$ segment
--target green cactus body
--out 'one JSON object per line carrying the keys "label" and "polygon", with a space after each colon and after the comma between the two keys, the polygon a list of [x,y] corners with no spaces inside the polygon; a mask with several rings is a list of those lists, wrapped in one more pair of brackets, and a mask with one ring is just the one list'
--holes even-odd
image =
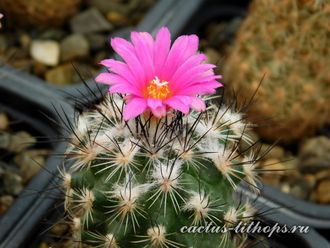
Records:
{"label": "green cactus body", "polygon": [[95,110],[82,114],[77,121],[71,140],[71,144],[66,153],[67,162],[72,164],[68,172],[62,172],[64,188],[66,192],[65,207],[72,224],[73,238],[92,247],[196,247],[200,248],[219,247],[238,247],[243,237],[234,240],[231,233],[181,233],[181,227],[202,226],[210,225],[230,227],[240,220],[248,221],[252,215],[251,209],[248,204],[236,204],[232,196],[237,184],[243,179],[256,188],[255,158],[250,150],[248,157],[237,153],[239,142],[249,142],[249,138],[244,134],[248,126],[242,122],[242,115],[234,112],[227,108],[210,105],[204,113],[194,113],[184,116],[177,111],[159,120],[147,113],[126,123],[122,118],[123,100],[118,96],[109,95]]}

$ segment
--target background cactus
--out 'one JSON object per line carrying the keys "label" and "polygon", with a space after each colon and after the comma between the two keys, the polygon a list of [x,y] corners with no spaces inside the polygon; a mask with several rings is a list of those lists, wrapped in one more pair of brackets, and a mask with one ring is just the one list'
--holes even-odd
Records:
{"label": "background cactus", "polygon": [[0,8],[15,27],[20,26],[35,25],[44,27],[57,26],[61,25],[76,13],[81,3],[81,0],[56,0],[58,1],[48,0],[39,1],[37,0],[17,0],[13,1],[7,0],[0,0]]}
{"label": "background cactus", "polygon": [[250,204],[235,203],[233,195],[237,185],[241,180],[247,181],[256,190],[256,156],[249,148],[243,153],[238,153],[238,145],[242,142],[249,142],[249,138],[245,135],[245,131],[249,126],[242,121],[242,114],[234,112],[229,108],[210,104],[205,112],[193,112],[187,116],[174,110],[164,118],[155,118],[149,111],[134,119],[123,121],[122,111],[124,103],[119,95],[109,95],[94,110],[80,114],[74,126],[69,148],[66,153],[67,162],[71,164],[70,169],[61,171],[65,193],[65,207],[72,225],[73,236],[76,241],[95,247],[243,247],[245,235],[238,237],[231,233],[215,234],[185,234],[179,232],[182,226],[214,224],[214,225],[230,227],[239,221],[248,221],[252,218],[253,212]]}
{"label": "background cactus", "polygon": [[330,51],[329,23],[330,17],[330,6],[329,1],[297,0],[287,0],[281,1],[266,0],[262,1],[253,1],[248,15],[240,28],[230,54],[224,66],[225,80],[228,86],[233,88],[241,98],[241,102],[251,97],[256,90],[261,79],[266,74],[255,99],[257,102],[250,107],[249,119],[262,126],[267,122],[267,127],[262,127],[257,130],[262,138],[274,141],[280,138],[286,143],[303,137],[314,132],[325,124],[330,122],[330,76],[328,67]]}

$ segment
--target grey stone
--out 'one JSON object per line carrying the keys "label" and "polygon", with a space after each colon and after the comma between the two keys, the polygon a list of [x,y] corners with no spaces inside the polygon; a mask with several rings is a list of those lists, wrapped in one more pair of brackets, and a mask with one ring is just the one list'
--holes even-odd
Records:
{"label": "grey stone", "polygon": [[88,34],[86,37],[89,43],[89,46],[91,50],[95,52],[95,51],[99,52],[97,51],[103,50],[106,46],[110,46],[108,45],[107,44],[107,36],[105,35],[99,34],[95,33],[97,34]]}
{"label": "grey stone", "polygon": [[4,187],[5,191],[9,194],[16,196],[23,190],[23,181],[21,177],[17,174],[9,170],[7,170],[4,174],[4,180],[3,178]]}
{"label": "grey stone", "polygon": [[44,165],[45,161],[45,157],[44,156],[49,152],[46,150],[28,150],[30,151],[25,151],[19,154],[14,157],[14,161],[20,168],[20,173],[22,177],[24,183],[27,183],[31,178],[37,174]]}
{"label": "grey stone", "polygon": [[61,60],[64,61],[68,61],[77,58],[87,57],[89,54],[89,43],[85,37],[84,35],[78,34],[74,34],[70,35],[64,39],[62,41],[60,45],[61,51]]}
{"label": "grey stone", "polygon": [[0,113],[0,131],[6,130],[8,128],[9,124],[9,120],[6,114],[4,113]]}
{"label": "grey stone", "polygon": [[72,84],[73,82],[73,76],[75,72],[73,66],[70,64],[63,64],[46,72],[45,75],[45,80],[49,82],[58,85],[65,85]]}
{"label": "grey stone", "polygon": [[320,137],[315,137],[307,140],[301,147],[299,154],[299,166],[300,170],[304,172],[313,173],[326,169],[330,169],[330,139],[325,136],[318,136]]}
{"label": "grey stone", "polygon": [[25,149],[32,146],[36,144],[36,139],[28,133],[24,131],[18,131],[20,132],[13,133],[3,132],[5,133],[0,133],[0,148],[4,149],[8,151],[17,153],[20,152]]}
{"label": "grey stone", "polygon": [[60,53],[60,46],[58,42],[51,40],[33,40],[31,44],[30,53],[31,57],[35,60],[43,64],[50,66],[55,66],[59,63]]}
{"label": "grey stone", "polygon": [[4,195],[0,197],[0,215],[4,214],[14,201],[14,198],[10,195]]}
{"label": "grey stone", "polygon": [[73,17],[70,21],[70,26],[73,32],[78,33],[84,34],[96,32],[108,31],[112,30],[113,26],[109,23],[98,9],[94,8],[91,8]]}
{"label": "grey stone", "polygon": [[107,0],[88,0],[88,4],[92,7],[94,7],[100,11],[104,14],[106,14],[111,11],[114,11],[119,12],[123,14],[128,14],[129,11],[128,6],[127,4],[124,4],[120,2],[111,1]]}

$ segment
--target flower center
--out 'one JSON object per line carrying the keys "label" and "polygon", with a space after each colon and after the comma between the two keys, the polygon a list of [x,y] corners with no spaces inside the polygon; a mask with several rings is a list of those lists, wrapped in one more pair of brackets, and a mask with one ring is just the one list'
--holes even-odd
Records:
{"label": "flower center", "polygon": [[157,76],[152,80],[150,81],[144,93],[144,97],[147,98],[153,98],[163,100],[167,99],[172,93],[169,87],[169,83],[166,81],[160,81],[160,80]]}

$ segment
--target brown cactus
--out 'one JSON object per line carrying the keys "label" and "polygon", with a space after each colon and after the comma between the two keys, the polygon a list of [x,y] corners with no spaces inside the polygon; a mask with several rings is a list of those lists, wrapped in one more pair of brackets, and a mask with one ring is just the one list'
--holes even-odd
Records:
{"label": "brown cactus", "polygon": [[26,26],[33,25],[46,27],[53,26],[57,26],[61,25],[69,18],[76,13],[82,0],[20,0],[11,1],[13,0],[0,0],[0,8],[5,14],[7,18],[13,25],[17,26]]}
{"label": "brown cactus", "polygon": [[330,72],[329,68],[330,44],[330,1],[314,0],[285,0],[281,1],[271,0],[255,1],[250,6],[249,14],[240,28],[230,54],[225,64],[224,73],[226,85],[229,89],[233,89],[240,94],[240,102],[252,96],[264,74],[265,77],[256,96],[256,102],[250,107],[249,118],[262,125],[267,121],[267,127],[260,127],[258,131],[261,137],[271,141],[281,138],[285,142],[291,142],[314,132],[325,124],[330,121]]}

